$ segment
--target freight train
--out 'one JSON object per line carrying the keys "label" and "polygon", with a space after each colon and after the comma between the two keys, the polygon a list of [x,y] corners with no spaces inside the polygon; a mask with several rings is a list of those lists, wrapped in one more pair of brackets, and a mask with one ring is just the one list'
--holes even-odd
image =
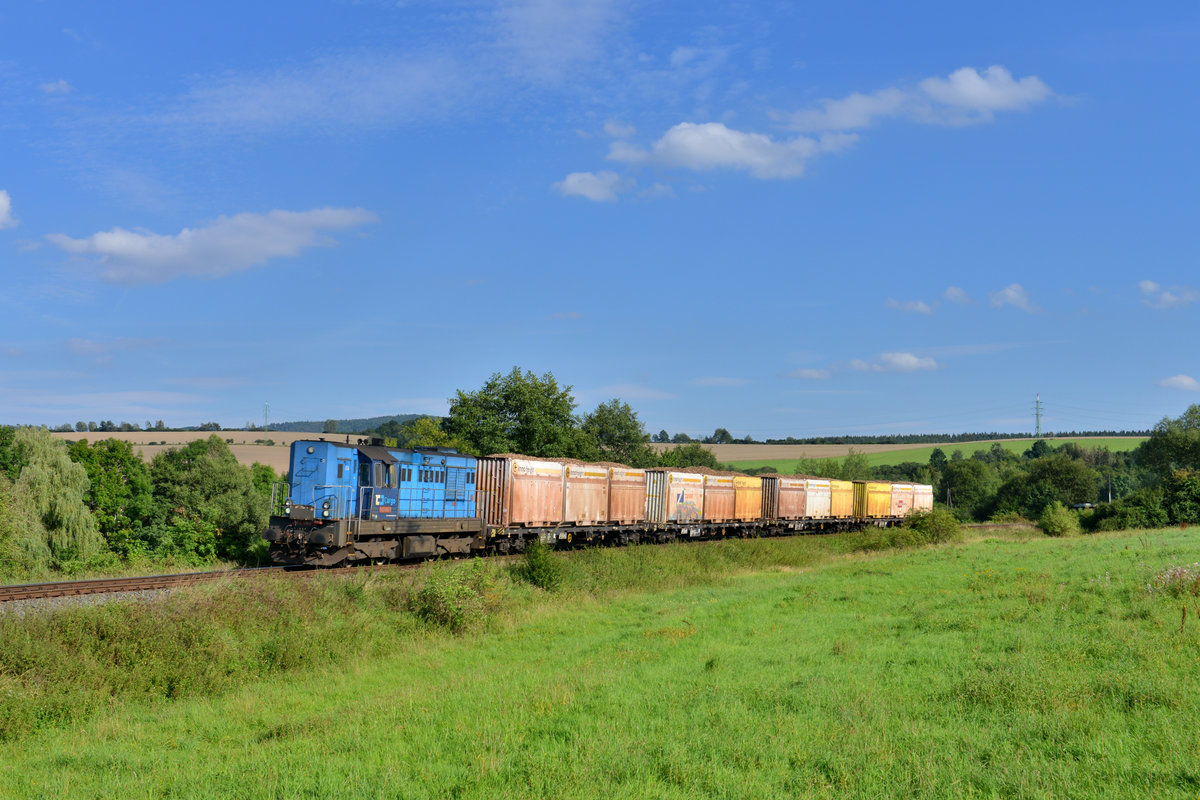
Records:
{"label": "freight train", "polygon": [[624,465],[534,458],[512,454],[476,457],[441,448],[401,449],[376,440],[340,443],[317,439],[292,443],[288,484],[279,485],[272,499],[273,512],[265,534],[274,562],[322,567],[460,555],[520,552],[535,538],[552,545],[618,544],[840,530],[897,524],[912,512],[933,508],[931,485],[876,481],[843,481],[810,476],[744,475],[698,468],[632,468]]}

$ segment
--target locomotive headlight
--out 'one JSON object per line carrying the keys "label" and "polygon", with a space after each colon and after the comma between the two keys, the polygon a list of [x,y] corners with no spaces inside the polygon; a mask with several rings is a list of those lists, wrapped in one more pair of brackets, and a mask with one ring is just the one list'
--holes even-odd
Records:
{"label": "locomotive headlight", "polygon": [[322,516],[327,518],[330,514],[328,509],[326,509],[322,511]]}
{"label": "locomotive headlight", "polygon": [[329,509],[331,504],[329,500],[325,500],[322,505],[322,508],[327,510]]}

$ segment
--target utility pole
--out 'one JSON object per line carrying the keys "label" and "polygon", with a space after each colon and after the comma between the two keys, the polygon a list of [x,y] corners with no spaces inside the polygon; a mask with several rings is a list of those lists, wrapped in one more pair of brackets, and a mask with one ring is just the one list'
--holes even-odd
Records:
{"label": "utility pole", "polygon": [[269,431],[269,402],[265,402],[264,407],[264,431]]}
{"label": "utility pole", "polygon": [[1040,401],[1040,392],[1035,397],[1034,409],[1035,413],[1035,439],[1042,439],[1042,423],[1041,425],[1043,406],[1042,401]]}

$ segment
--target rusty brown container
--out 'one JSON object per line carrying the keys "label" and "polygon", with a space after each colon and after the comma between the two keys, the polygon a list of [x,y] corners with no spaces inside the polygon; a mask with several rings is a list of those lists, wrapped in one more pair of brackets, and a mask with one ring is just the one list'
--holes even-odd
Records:
{"label": "rusty brown container", "polygon": [[769,520],[795,520],[805,517],[806,495],[806,479],[793,477],[763,476],[763,518]]}
{"label": "rusty brown container", "polygon": [[567,524],[586,525],[593,525],[606,522],[608,518],[609,492],[609,467],[589,464],[565,464],[564,469],[564,484],[562,521]]}
{"label": "rusty brown container", "polygon": [[932,511],[933,507],[933,489],[932,485],[922,484],[914,484],[913,511]]}
{"label": "rusty brown container", "polygon": [[608,521],[613,524],[629,524],[645,521],[647,506],[647,483],[645,470],[620,467],[610,467],[609,471],[608,508]]}
{"label": "rusty brown container", "polygon": [[480,507],[480,515],[488,525],[511,527],[537,527],[559,524],[562,520],[564,504],[564,465],[558,462],[525,459],[509,456],[494,456],[477,459],[477,501]]}
{"label": "rusty brown container", "polygon": [[755,521],[763,518],[762,513],[764,486],[762,478],[755,476],[735,476],[733,479],[735,495],[734,519],[738,521]]}
{"label": "rusty brown container", "polygon": [[854,513],[853,504],[853,483],[849,481],[830,479],[830,517],[837,519],[852,518]]}
{"label": "rusty brown container", "polygon": [[704,475],[705,484],[704,491],[703,519],[707,522],[726,522],[735,520],[736,495],[733,476],[723,475]]}
{"label": "rusty brown container", "polygon": [[704,498],[704,475],[693,473],[654,469],[646,471],[646,516],[648,521],[660,523],[673,522],[697,522],[703,520]]}

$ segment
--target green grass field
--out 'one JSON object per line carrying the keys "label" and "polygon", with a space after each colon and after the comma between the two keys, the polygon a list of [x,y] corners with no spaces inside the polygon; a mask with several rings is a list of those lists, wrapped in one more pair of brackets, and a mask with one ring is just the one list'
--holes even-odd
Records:
{"label": "green grass field", "polygon": [[[906,462],[927,463],[935,447],[930,446],[870,453],[864,454],[871,466],[892,466]],[[1121,438],[1079,438],[1047,439],[1054,447],[1070,442],[1085,448],[1103,447],[1115,452],[1133,450],[1146,438],[1142,437],[1125,437]],[[768,466],[783,474],[789,474],[796,471],[798,459],[775,459],[773,460],[737,461],[729,463],[734,469],[754,469]],[[941,445],[940,449],[949,457],[956,451],[961,451],[967,459],[976,451],[991,449],[992,442],[972,442],[968,443]],[[1011,452],[1022,454],[1032,446],[1032,440],[1000,440],[1001,447]]]}
{"label": "green grass field", "polygon": [[[372,641],[394,624],[397,643],[257,680],[215,694],[154,701],[126,698],[73,725],[53,726],[0,743],[0,797],[449,797],[498,798],[1195,797],[1200,790],[1200,621],[1196,598],[1177,599],[1145,591],[1155,572],[1171,564],[1200,561],[1200,528],[1058,540],[1027,535],[873,555],[856,554],[853,535],[588,552],[568,559],[565,590],[556,594],[493,583],[509,604],[477,632],[457,637],[376,614]],[[367,605],[390,589],[386,579],[363,578],[341,593]]]}

